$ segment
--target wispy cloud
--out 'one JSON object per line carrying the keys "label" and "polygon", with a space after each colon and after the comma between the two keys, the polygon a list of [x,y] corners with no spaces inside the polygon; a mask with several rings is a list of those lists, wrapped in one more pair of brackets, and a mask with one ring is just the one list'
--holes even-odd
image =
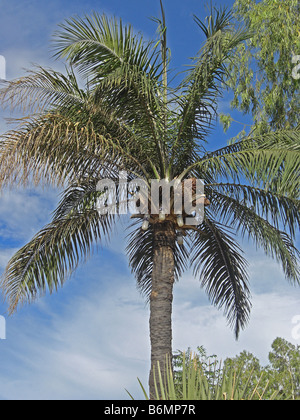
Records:
{"label": "wispy cloud", "polygon": [[1,249],[0,247],[0,272],[2,272],[5,268],[9,259],[13,256],[16,251],[17,253],[18,248],[7,248]]}
{"label": "wispy cloud", "polygon": [[59,195],[59,190],[55,189],[48,189],[46,193],[42,188],[30,189],[22,189],[21,188],[14,190],[8,190],[0,192],[0,236],[3,240],[16,241],[21,242],[28,241],[41,228],[50,220],[50,216],[58,201]]}

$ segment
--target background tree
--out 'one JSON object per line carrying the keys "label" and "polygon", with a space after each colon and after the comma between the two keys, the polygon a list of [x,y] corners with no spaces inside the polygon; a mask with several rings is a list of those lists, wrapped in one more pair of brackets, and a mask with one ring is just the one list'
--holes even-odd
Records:
{"label": "background tree", "polygon": [[[159,22],[159,39],[149,42],[120,20],[95,13],[91,16],[71,18],[61,25],[55,39],[57,55],[67,61],[66,75],[39,67],[23,78],[4,83],[0,96],[1,102],[29,112],[14,129],[3,135],[0,145],[0,186],[51,183],[63,188],[62,197],[50,223],[12,257],[0,283],[11,313],[22,303],[30,302],[47,291],[52,292],[60,287],[81,261],[88,256],[95,242],[104,241],[119,218],[119,214],[98,214],[97,202],[101,193],[95,188],[99,180],[108,178],[118,183],[120,171],[127,171],[129,180],[141,179],[149,186],[152,179],[169,181],[199,178],[205,180],[206,194],[211,203],[198,226],[189,226],[184,211],[180,222],[172,206],[168,215],[158,211],[134,215],[127,251],[131,268],[136,277],[138,287],[149,301],[151,354],[150,393],[154,393],[153,368],[158,361],[164,373],[166,356],[172,354],[172,306],[174,281],[178,279],[189,261],[212,303],[223,310],[237,337],[249,320],[251,306],[246,261],[235,234],[249,238],[282,265],[287,280],[294,284],[299,284],[298,251],[293,243],[299,222],[299,202],[294,195],[299,191],[300,147],[298,129],[245,137],[239,142],[212,152],[206,151],[206,137],[216,117],[216,105],[226,71],[226,64],[238,45],[248,37],[248,32],[233,26],[230,13],[224,9],[214,10],[204,23],[195,18],[205,37],[202,47],[191,61],[189,69],[177,87],[168,84],[168,69],[169,61],[164,12],[162,8],[162,18]],[[194,195],[192,199],[207,200]]]}
{"label": "background tree", "polygon": [[277,337],[272,343],[270,352],[268,356],[269,364],[264,366],[255,355],[245,350],[235,357],[226,358],[223,363],[220,362],[217,355],[208,356],[204,346],[199,346],[194,354],[190,348],[186,352],[178,351],[174,354],[174,376],[175,390],[180,390],[182,386],[183,360],[188,365],[190,359],[192,358],[206,378],[207,382],[213,391],[216,382],[222,383],[223,375],[232,374],[233,371],[238,372],[237,379],[238,382],[237,387],[241,390],[245,390],[244,394],[244,398],[259,399],[262,395],[264,399],[269,399],[276,395],[276,399],[284,399],[293,400],[300,399],[300,373],[299,369],[300,363],[300,346],[294,345],[283,338]]}
{"label": "background tree", "polygon": [[269,361],[269,365],[265,366],[261,366],[259,361],[255,356],[248,352],[244,351],[234,358],[229,358],[225,360],[224,365],[233,366],[238,369],[242,367],[243,374],[240,376],[241,386],[245,385],[250,372],[253,371],[252,378],[256,381],[261,378],[258,388],[258,392],[261,396],[265,387],[267,389],[264,393],[265,397],[270,397],[274,392],[278,392],[278,398],[283,399],[299,399],[300,387],[300,374],[299,370],[300,362],[300,347],[296,346],[284,339],[278,337],[273,342],[271,346],[271,350],[268,356]]}
{"label": "background tree", "polygon": [[276,338],[272,344],[272,349],[269,354],[270,367],[269,372],[270,383],[272,387],[277,387],[280,389],[280,393],[283,397],[295,399],[300,399],[300,345],[295,345],[282,338]]}
{"label": "background tree", "polygon": [[[295,127],[299,124],[300,104],[299,86],[300,80],[293,76],[295,66],[300,61],[295,58],[300,56],[300,39],[299,35],[300,21],[300,8],[298,0],[263,0],[258,2],[254,0],[236,0],[233,9],[237,20],[246,22],[253,36],[238,47],[234,59],[229,66],[230,76],[227,81],[228,85],[233,89],[234,96],[231,104],[232,108],[245,113],[250,113],[253,119],[252,128],[259,132]],[[231,115],[222,115],[221,120],[227,130],[232,120]]]}

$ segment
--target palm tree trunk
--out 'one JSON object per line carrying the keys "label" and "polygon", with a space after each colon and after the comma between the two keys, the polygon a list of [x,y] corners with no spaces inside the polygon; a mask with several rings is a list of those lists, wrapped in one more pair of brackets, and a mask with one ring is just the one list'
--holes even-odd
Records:
{"label": "palm tree trunk", "polygon": [[174,273],[175,264],[174,263],[174,250],[176,238],[176,233],[173,224],[170,222],[159,223],[154,225],[154,237],[153,252],[154,250],[152,277],[152,289],[150,299],[150,330],[151,352],[151,367],[149,381],[150,398],[154,398],[155,394],[153,367],[157,373],[157,362],[159,362],[162,374],[164,375],[166,364],[166,357],[172,357],[172,307],[173,295]]}

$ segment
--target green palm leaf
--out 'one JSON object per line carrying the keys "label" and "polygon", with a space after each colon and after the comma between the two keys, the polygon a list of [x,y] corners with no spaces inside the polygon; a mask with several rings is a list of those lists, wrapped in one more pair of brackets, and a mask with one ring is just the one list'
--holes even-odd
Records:
{"label": "green palm leaf", "polygon": [[253,184],[259,186],[263,186],[266,190],[271,189],[282,195],[286,194],[295,198],[299,197],[300,185],[300,140],[299,129],[293,130],[286,130],[275,133],[269,133],[264,136],[250,136],[237,143],[231,145],[206,155],[198,162],[192,165],[186,172],[194,167],[198,167],[203,172],[207,172],[215,179],[219,178],[224,179],[235,180],[246,179]]}
{"label": "green palm leaf", "polygon": [[74,188],[65,195],[58,208],[52,222],[43,229],[27,244],[23,247],[11,258],[3,275],[0,284],[3,292],[9,303],[9,313],[14,312],[19,305],[26,302],[30,302],[40,295],[44,294],[47,290],[51,293],[63,285],[65,281],[77,267],[80,261],[88,258],[94,243],[109,237],[114,219],[111,215],[100,216],[95,209],[95,191],[90,185],[89,188]]}
{"label": "green palm leaf", "polygon": [[[237,201],[231,197],[229,197],[215,191],[214,194],[215,199],[218,204],[212,204],[212,210],[214,214],[222,223],[235,229],[241,236],[250,238],[258,247],[262,247],[265,253],[280,262],[287,279],[295,284],[299,283],[300,277],[300,273],[299,260],[300,254],[289,235],[272,225],[266,220],[255,212],[255,209]],[[297,218],[299,217],[299,213],[297,213]]]}
{"label": "green palm leaf", "polygon": [[220,85],[226,72],[226,68],[225,63],[232,53],[235,47],[250,36],[244,28],[233,33],[231,23],[231,14],[224,9],[220,10],[214,9],[207,23],[203,23],[196,17],[194,19],[205,35],[206,41],[191,65],[184,80],[179,87],[183,93],[180,99],[181,110],[178,120],[180,123],[176,145],[183,139],[189,140],[195,137],[205,141],[205,136],[210,125],[216,109],[216,100],[220,93]]}
{"label": "green palm leaf", "polygon": [[[277,192],[273,192],[253,186],[234,183],[214,183],[212,184],[206,184],[207,190],[207,194],[211,197],[219,193],[223,196],[229,197],[242,205],[255,211],[262,218],[271,222],[276,229],[283,229],[289,232],[292,238],[294,239],[296,234],[299,230],[300,224],[300,204],[299,200],[285,196]],[[212,208],[216,207],[214,202],[212,199]],[[223,210],[225,214],[226,209]]]}
{"label": "green palm leaf", "polygon": [[87,15],[84,20],[78,17],[66,21],[66,24],[61,25],[61,29],[56,36],[56,47],[58,56],[67,58],[84,76],[88,75],[90,84],[95,85],[96,97],[105,97],[106,106],[115,111],[118,117],[124,120],[134,121],[135,128],[151,137],[156,147],[153,152],[158,160],[161,169],[165,168],[165,158],[163,154],[164,148],[161,133],[164,118],[162,114],[163,102],[161,98],[163,89],[159,80],[161,73],[161,62],[157,64],[158,52],[151,42],[146,43],[140,35],[134,35],[130,25],[123,25],[122,21],[115,18],[110,20],[105,16],[94,13],[91,19]]}
{"label": "green palm leaf", "polygon": [[241,328],[244,328],[249,318],[251,305],[249,300],[250,296],[248,285],[248,276],[246,271],[247,265],[246,261],[241,254],[241,249],[233,238],[228,233],[225,228],[207,217],[199,229],[199,233],[194,233],[193,250],[191,260],[194,270],[195,275],[200,276],[201,286],[204,287],[212,303],[219,308],[223,308],[229,323],[233,327],[237,338]]}
{"label": "green palm leaf", "polygon": [[63,105],[66,109],[66,105],[70,107],[76,106],[80,108],[85,102],[86,98],[86,94],[80,87],[77,79],[72,68],[66,67],[66,75],[55,71],[38,66],[35,70],[30,70],[28,75],[12,81],[1,81],[0,99],[1,105],[15,109],[21,109],[23,112],[28,110],[34,112],[41,112],[46,109]]}

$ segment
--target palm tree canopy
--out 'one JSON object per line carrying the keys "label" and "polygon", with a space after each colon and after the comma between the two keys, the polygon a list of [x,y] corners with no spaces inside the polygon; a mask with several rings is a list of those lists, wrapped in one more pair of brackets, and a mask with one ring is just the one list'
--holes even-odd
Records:
{"label": "palm tree canopy", "polygon": [[[216,9],[204,23],[195,17],[195,21],[205,35],[205,40],[177,87],[167,83],[169,77],[165,19],[158,20],[160,39],[149,42],[120,20],[95,13],[91,16],[71,18],[61,25],[55,36],[55,54],[68,62],[65,74],[39,67],[22,78],[2,83],[0,98],[2,105],[28,112],[16,128],[3,135],[0,144],[0,186],[27,185],[31,182],[59,185],[64,188],[61,200],[50,223],[12,257],[2,278],[1,286],[12,313],[20,303],[30,301],[47,290],[51,292],[61,286],[82,259],[87,257],[94,243],[108,236],[112,225],[120,215],[99,215],[95,207],[98,196],[96,186],[98,179],[109,178],[117,181],[119,171],[127,171],[131,179],[140,178],[149,183],[151,179],[186,179],[192,177],[205,180],[205,193],[211,204],[206,210],[203,222],[193,229],[181,228],[186,238],[185,245],[174,248],[175,274],[177,280],[190,262],[213,304],[223,309],[236,334],[248,323],[251,305],[246,262],[235,235],[250,239],[281,264],[287,280],[299,285],[299,253],[293,242],[299,229],[300,143],[299,128],[272,133],[262,136],[248,135],[239,141],[212,152],[206,151],[206,139],[216,115],[217,101],[220,95],[227,62],[234,56],[235,47],[249,36],[246,30],[233,28],[230,12]],[[153,255],[153,225],[145,232],[140,229],[142,223],[138,217],[131,226],[127,250],[130,264],[140,290],[148,297],[150,293]]]}

